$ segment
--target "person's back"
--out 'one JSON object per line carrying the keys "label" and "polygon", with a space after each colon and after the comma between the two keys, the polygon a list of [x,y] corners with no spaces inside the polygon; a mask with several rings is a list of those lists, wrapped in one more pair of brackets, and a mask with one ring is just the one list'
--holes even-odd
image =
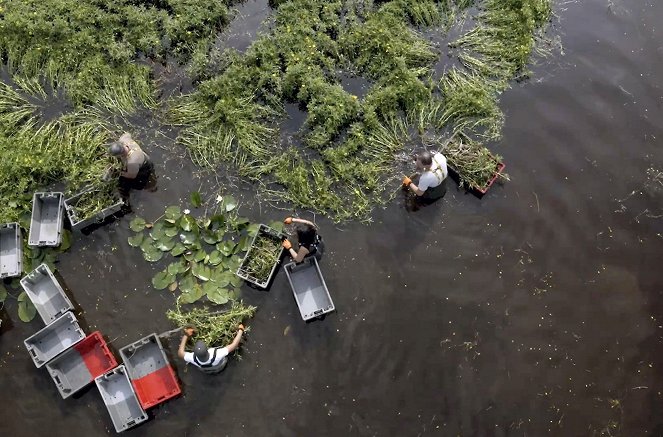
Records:
{"label": "person's back", "polygon": [[233,340],[230,344],[224,347],[208,348],[202,340],[196,342],[193,352],[186,352],[185,348],[188,338],[195,334],[195,330],[193,327],[186,328],[178,349],[178,356],[186,362],[195,366],[205,373],[210,374],[218,373],[224,369],[227,363],[227,356],[239,346],[244,331],[244,327],[241,323],[238,327],[238,331]]}
{"label": "person's back", "polygon": [[438,187],[445,180],[448,175],[448,171],[446,158],[440,153],[436,153],[431,160],[430,168],[421,174],[418,185],[419,189],[425,192],[428,189]]}

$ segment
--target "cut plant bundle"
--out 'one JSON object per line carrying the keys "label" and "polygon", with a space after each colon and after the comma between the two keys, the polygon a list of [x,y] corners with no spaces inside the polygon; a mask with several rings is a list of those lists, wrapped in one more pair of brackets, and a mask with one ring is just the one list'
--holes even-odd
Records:
{"label": "cut plant bundle", "polygon": [[286,235],[264,225],[260,225],[257,232],[247,253],[237,271],[237,275],[242,278],[263,288],[267,286],[277,266],[283,251],[282,243]]}
{"label": "cut plant bundle", "polygon": [[65,206],[73,228],[78,225],[87,222],[96,217],[103,219],[103,215],[111,209],[119,210],[123,203],[119,197],[117,180],[106,182],[102,182],[88,187],[83,191],[67,199]]}
{"label": "cut plant bundle", "polygon": [[196,340],[203,340],[208,347],[222,347],[231,343],[236,335],[238,325],[253,317],[257,307],[245,305],[241,302],[237,301],[233,302],[230,308],[224,311],[217,311],[206,308],[195,308],[189,311],[182,311],[179,299],[174,310],[168,310],[166,314],[167,318],[183,329],[189,327],[194,327],[197,331],[194,338]]}

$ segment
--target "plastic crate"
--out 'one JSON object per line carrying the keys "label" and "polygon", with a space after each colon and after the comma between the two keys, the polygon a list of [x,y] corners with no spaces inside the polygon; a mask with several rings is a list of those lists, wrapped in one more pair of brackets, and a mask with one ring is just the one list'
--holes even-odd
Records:
{"label": "plastic crate", "polygon": [[73,305],[52,273],[46,264],[42,264],[20,280],[20,284],[33,303],[44,323],[48,324],[66,312],[73,309]]}
{"label": "plastic crate", "polygon": [[136,396],[124,365],[119,365],[118,367],[96,378],[95,383],[99,391],[109,413],[114,426],[118,433],[124,431],[145,421],[148,419],[147,413],[142,408]]}
{"label": "plastic crate", "polygon": [[[250,247],[236,272],[236,275],[246,281],[264,289],[268,286],[281,260],[281,256],[283,252],[283,248],[281,246],[282,241],[288,237],[285,234],[277,231],[264,224],[260,224],[258,231],[252,240]],[[273,266],[267,278],[265,279],[253,277],[247,270],[245,266],[253,249],[257,239],[261,235],[266,235],[272,237],[281,249],[280,254]]]}
{"label": "plastic crate", "polygon": [[72,229],[79,230],[96,223],[102,222],[103,220],[121,210],[124,204],[118,193],[114,203],[101,210],[91,217],[83,218],[78,216],[76,208],[78,202],[83,195],[95,189],[91,187],[88,187],[82,191],[64,200],[64,205],[68,219],[71,224]]}
{"label": "plastic crate", "polygon": [[[486,194],[490,188],[495,182],[506,166],[504,163],[500,162],[495,159],[496,167],[495,171],[491,178],[487,182],[485,186],[481,187],[474,185],[469,186],[469,190],[473,191],[476,194],[480,197]],[[461,179],[461,175],[452,165],[448,165],[448,169],[454,175],[458,183]]]}
{"label": "plastic crate", "polygon": [[71,312],[67,312],[24,341],[24,343],[36,367],[41,367],[49,361],[73,345],[85,338],[85,334],[80,327],[76,318]]}
{"label": "plastic crate", "polygon": [[145,410],[180,394],[181,390],[174,372],[169,363],[158,336],[154,333],[120,349],[120,355],[127,369],[130,378],[141,405]]}
{"label": "plastic crate", "polygon": [[103,337],[99,331],[95,331],[45,365],[63,398],[67,398],[94,381],[96,377],[104,374],[118,365],[117,361],[110,351]]}
{"label": "plastic crate", "polygon": [[20,276],[22,271],[23,245],[21,229],[19,223],[5,223],[0,225],[0,279],[10,277]]}
{"label": "plastic crate", "polygon": [[28,246],[57,246],[61,243],[63,224],[63,214],[64,210],[63,201],[63,194],[59,192],[38,192],[33,194],[33,200],[31,220],[28,241]]}
{"label": "plastic crate", "polygon": [[306,257],[301,263],[290,263],[285,266],[285,272],[293,292],[294,297],[302,317],[305,321],[319,317],[335,310],[334,305],[316,259],[314,256]]}

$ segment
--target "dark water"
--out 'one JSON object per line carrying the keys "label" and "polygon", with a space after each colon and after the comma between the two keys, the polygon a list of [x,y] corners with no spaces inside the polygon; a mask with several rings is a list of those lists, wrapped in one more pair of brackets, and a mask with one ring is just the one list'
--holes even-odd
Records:
{"label": "dark water", "polygon": [[[533,80],[516,84],[501,98],[507,117],[503,140],[494,149],[505,157],[512,182],[494,188],[482,200],[451,187],[443,201],[409,214],[398,201],[375,213],[374,224],[337,226],[317,217],[328,247],[321,266],[338,311],[321,322],[303,323],[282,271],[268,292],[244,289],[244,300],[259,306],[241,361],[232,360],[221,376],[209,377],[176,363],[185,395],[151,411],[153,420],[126,433],[138,436],[386,435],[497,436],[663,436],[663,277],[660,272],[663,233],[663,191],[647,173],[648,167],[662,169],[663,113],[663,4],[649,0],[589,0],[559,4],[556,27],[565,49],[534,68]],[[151,288],[150,279],[159,267],[147,264],[127,243],[129,217],[84,236],[77,235],[72,250],[62,258],[58,268],[91,329],[100,329],[117,349],[147,334],[172,328],[163,313],[174,304],[171,295]],[[39,321],[4,327],[0,341],[0,436],[115,434],[107,412],[94,388],[63,402],[45,371],[35,369],[21,342],[40,327]],[[186,203],[191,190],[211,191],[219,184],[242,196],[242,212],[266,223],[289,214],[254,201],[253,190],[224,175],[211,182],[207,175],[194,175],[183,154],[166,147],[172,132],[142,131],[142,136],[159,163],[160,191],[136,195],[137,213],[147,218],[158,218],[165,204]],[[174,354],[177,337],[167,344]],[[15,319],[15,308],[9,304],[8,313]]]}

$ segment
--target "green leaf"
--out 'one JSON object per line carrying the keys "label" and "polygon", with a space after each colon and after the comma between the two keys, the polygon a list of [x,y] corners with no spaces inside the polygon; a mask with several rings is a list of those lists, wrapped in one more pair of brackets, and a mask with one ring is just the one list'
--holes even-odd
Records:
{"label": "green leaf", "polygon": [[20,319],[24,322],[29,322],[35,317],[36,313],[36,309],[32,302],[28,297],[24,290],[18,297],[18,314]]}
{"label": "green leaf", "polygon": [[164,230],[165,235],[169,237],[173,237],[179,233],[179,229],[175,226],[170,226],[166,225],[165,228],[165,232]]}
{"label": "green leaf", "polygon": [[174,276],[178,275],[176,274],[181,274],[187,271],[188,267],[188,263],[187,263],[183,260],[180,257],[180,260],[175,262],[171,263],[167,268],[168,273]]}
{"label": "green leaf", "polygon": [[243,281],[244,280],[235,274],[234,273],[230,281],[230,284],[235,287],[241,287]]}
{"label": "green leaf", "polygon": [[260,224],[250,224],[247,229],[247,232],[250,237],[254,237],[258,233],[260,226]]}
{"label": "green leaf", "polygon": [[159,271],[152,279],[152,284],[157,290],[161,290],[165,289],[175,280],[175,276],[170,274],[168,271]]}
{"label": "green leaf", "polygon": [[[202,288],[198,283],[194,283],[190,290],[181,294],[180,298],[181,302],[190,304],[195,302],[203,296],[203,292]],[[182,289],[181,284],[180,285],[180,289]]]}
{"label": "green leaf", "polygon": [[221,229],[225,227],[226,221],[226,220],[225,216],[221,214],[217,214],[217,215],[212,216],[210,220],[210,225],[207,226],[211,228],[212,229],[217,228]]}
{"label": "green leaf", "polygon": [[213,275],[212,279],[218,286],[223,287],[227,286],[231,281],[234,275],[230,270],[217,269]]}
{"label": "green leaf", "polygon": [[186,251],[186,247],[181,243],[177,242],[175,245],[171,250],[171,255],[176,256],[176,257],[181,255]]}
{"label": "green leaf", "polygon": [[171,251],[174,247],[176,243],[174,240],[168,239],[168,238],[164,236],[164,237],[165,238],[160,240],[155,243],[156,248],[162,251],[162,252],[166,252]]}
{"label": "green leaf", "polygon": [[186,245],[190,245],[195,243],[197,241],[198,237],[195,233],[191,232],[183,232],[185,233],[181,233],[179,237],[181,242]]}
{"label": "green leaf", "polygon": [[191,193],[191,202],[193,206],[197,208],[201,206],[202,204],[202,198],[200,192],[196,191],[195,191]]}
{"label": "green leaf", "polygon": [[159,250],[153,250],[155,251],[144,252],[143,255],[144,259],[150,262],[156,262],[160,260],[163,256],[164,252],[163,252]]}
{"label": "green leaf", "polygon": [[207,282],[204,287],[203,285],[203,290],[211,302],[221,305],[227,303],[229,299],[228,296],[228,292],[225,288],[219,287],[212,283]]}
{"label": "green leaf", "polygon": [[170,206],[166,208],[164,216],[169,223],[175,223],[182,215],[182,213],[180,208],[181,207],[173,205],[175,206]]}
{"label": "green leaf", "polygon": [[226,240],[216,245],[217,250],[226,256],[232,255],[235,249],[236,245],[237,244],[229,240]]}
{"label": "green leaf", "polygon": [[240,231],[249,226],[250,222],[248,218],[242,217],[236,217],[233,222],[233,227],[239,231]]}
{"label": "green leaf", "polygon": [[239,252],[243,252],[247,251],[250,246],[251,242],[251,238],[247,235],[243,235],[240,239],[237,245],[238,246],[236,250]]}
{"label": "green leaf", "polygon": [[199,279],[203,281],[207,281],[211,278],[212,273],[211,269],[207,266],[200,264],[197,263],[192,265],[192,274]]}
{"label": "green leaf", "polygon": [[188,274],[182,278],[179,282],[179,287],[182,292],[185,293],[191,292],[191,291],[194,287],[196,285],[196,281],[194,277],[190,274]]}
{"label": "green leaf", "polygon": [[180,222],[180,227],[183,231],[187,232],[191,232],[194,228],[198,228],[195,219],[191,216],[187,214],[186,214],[181,217],[179,224]]}
{"label": "green leaf", "polygon": [[144,238],[140,245],[141,250],[145,253],[155,251],[156,248],[154,247],[153,240],[149,238]]}
{"label": "green leaf", "polygon": [[150,237],[155,240],[160,240],[165,237],[166,237],[166,231],[165,224],[162,222],[156,222],[150,232]]}
{"label": "green leaf", "polygon": [[128,240],[128,244],[132,247],[140,247],[143,242],[144,238],[144,234],[142,233],[138,233],[133,236],[134,237],[129,237]]}
{"label": "green leaf", "polygon": [[229,299],[233,300],[237,300],[239,298],[240,294],[240,290],[238,288],[229,289],[227,294]]}
{"label": "green leaf", "polygon": [[284,223],[280,221],[274,221],[269,224],[269,227],[277,231],[278,232],[283,232],[284,230]]}
{"label": "green leaf", "polygon": [[215,266],[221,263],[223,259],[220,252],[217,250],[215,250],[211,252],[209,256],[208,263],[214,266]]}
{"label": "green leaf", "polygon": [[60,253],[61,252],[64,252],[70,248],[72,243],[72,233],[70,230],[64,229],[66,230],[63,230],[61,243],[58,249]]}
{"label": "green leaf", "polygon": [[229,212],[234,210],[237,206],[237,202],[233,196],[229,195],[224,197],[223,200],[224,207],[226,212]]}
{"label": "green leaf", "polygon": [[143,218],[139,217],[135,217],[130,223],[129,226],[131,230],[135,232],[139,232],[145,229],[146,223],[146,222]]}
{"label": "green leaf", "polygon": [[3,284],[0,284],[0,303],[4,302],[6,299],[8,295],[8,292],[6,288]]}
{"label": "green leaf", "polygon": [[220,238],[219,238],[217,233],[208,230],[203,233],[203,237],[202,238],[205,243],[212,245],[214,245],[220,241]]}
{"label": "green leaf", "polygon": [[203,261],[207,255],[207,253],[203,250],[201,249],[196,252],[193,259],[195,260],[193,261],[199,262]]}

